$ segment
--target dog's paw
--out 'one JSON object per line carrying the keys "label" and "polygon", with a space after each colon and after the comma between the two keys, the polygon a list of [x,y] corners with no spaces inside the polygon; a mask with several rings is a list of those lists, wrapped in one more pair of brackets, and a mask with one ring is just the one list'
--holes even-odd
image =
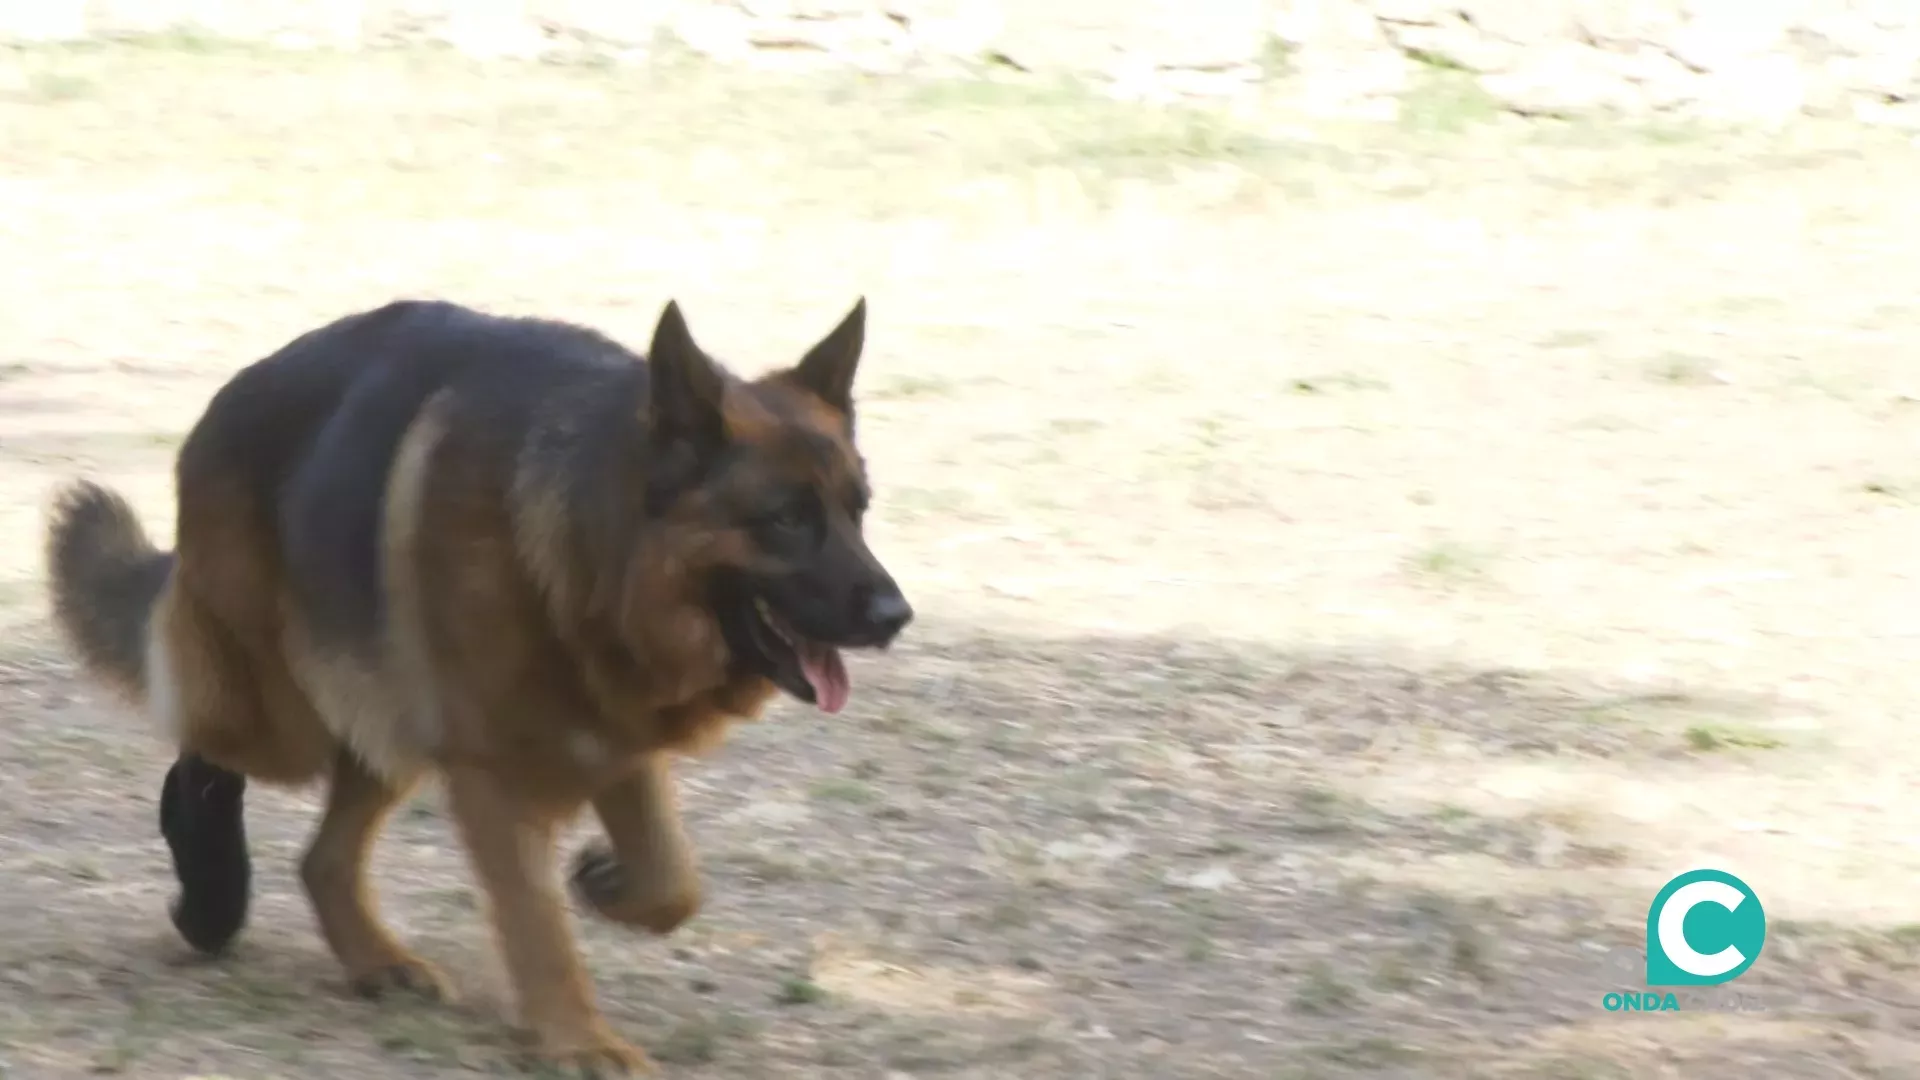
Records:
{"label": "dog's paw", "polygon": [[546,1067],[583,1080],[607,1080],[611,1078],[655,1074],[658,1068],[646,1053],[602,1028],[597,1028],[581,1034],[541,1035],[532,1056]]}
{"label": "dog's paw", "polygon": [[627,877],[625,869],[611,849],[603,844],[591,843],[581,849],[574,858],[570,879],[573,892],[584,904],[603,912],[619,908],[626,895]]}
{"label": "dog's paw", "polygon": [[610,849],[600,844],[589,844],[576,855],[570,877],[571,888],[577,898],[595,913],[608,920],[641,928],[657,935],[668,934],[692,917],[702,904],[697,879],[662,881],[638,881]]}
{"label": "dog's paw", "polygon": [[377,1000],[396,993],[406,993],[432,1002],[447,1002],[454,999],[449,981],[432,965],[415,957],[404,957],[389,963],[367,970],[351,977],[350,985],[355,995]]}

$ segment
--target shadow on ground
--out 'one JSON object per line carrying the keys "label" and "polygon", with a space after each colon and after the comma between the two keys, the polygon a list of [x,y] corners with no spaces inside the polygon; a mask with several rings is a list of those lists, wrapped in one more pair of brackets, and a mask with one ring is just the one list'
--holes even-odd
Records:
{"label": "shadow on ground", "polygon": [[[1898,1002],[1885,975],[1916,954],[1902,936],[1815,935],[1748,981],[1758,1005],[1706,1034],[1679,1018],[1643,1017],[1634,1040],[1598,1004],[1605,991],[1636,986],[1642,890],[1632,850],[1594,841],[1587,823],[1548,813],[1482,814],[1444,784],[1396,804],[1369,797],[1363,782],[1375,770],[1419,761],[1464,789],[1490,762],[1595,760],[1646,772],[1714,764],[1629,707],[1637,703],[1755,719],[1762,704],[1687,691],[1626,695],[1536,675],[1421,667],[1194,638],[1018,635],[927,620],[893,656],[856,664],[856,705],[837,718],[785,705],[712,758],[684,769],[687,809],[712,889],[708,911],[667,945],[585,923],[583,942],[615,1021],[678,1068],[696,1075],[877,1075],[1162,1076],[1628,1076],[1648,1061],[1683,1062],[1689,1075],[1737,1077],[1745,1047],[1791,1076],[1804,1039],[1809,1069],[1831,1056],[1821,1031],[1843,1021],[1868,1031]],[[0,947],[0,1046],[33,1075],[269,1066],[279,1075],[445,1075],[507,1067],[516,1052],[495,1021],[504,1005],[470,879],[431,794],[395,819],[376,869],[391,922],[478,998],[460,1009],[368,1005],[345,998],[288,872],[313,818],[306,796],[261,793],[251,819],[262,894],[246,944],[221,964],[189,963],[163,920],[171,882],[149,817],[164,754],[124,712],[74,682],[72,669],[38,632],[15,641],[1,659],[0,918],[15,931]],[[1810,989],[1821,966],[1843,961],[1867,1003]]]}

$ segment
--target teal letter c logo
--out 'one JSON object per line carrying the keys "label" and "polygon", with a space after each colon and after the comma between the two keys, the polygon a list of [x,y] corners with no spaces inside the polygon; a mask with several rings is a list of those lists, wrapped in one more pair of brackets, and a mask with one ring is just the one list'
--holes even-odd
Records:
{"label": "teal letter c logo", "polygon": [[1648,986],[1707,986],[1723,984],[1739,976],[1757,959],[1766,938],[1765,914],[1756,893],[1739,878],[1718,870],[1695,870],[1675,877],[1659,891],[1649,909],[1646,928],[1647,978]]}

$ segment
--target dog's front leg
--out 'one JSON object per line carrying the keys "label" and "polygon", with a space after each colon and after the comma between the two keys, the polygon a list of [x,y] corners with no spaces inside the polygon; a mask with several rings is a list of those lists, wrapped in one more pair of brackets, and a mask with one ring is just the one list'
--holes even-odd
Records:
{"label": "dog's front leg", "polygon": [[577,896],[602,917],[660,934],[669,933],[690,918],[702,904],[696,859],[679,817],[670,758],[665,751],[650,755],[639,769],[600,792],[592,801],[611,845],[591,844],[576,857],[570,878]]}
{"label": "dog's front leg", "polygon": [[615,1036],[601,1016],[569,926],[564,896],[557,884],[553,855],[555,822],[541,816],[483,769],[463,767],[449,770],[447,779],[450,805],[469,854],[488,897],[496,936],[515,990],[523,1020],[536,1040],[538,1053],[549,1061],[597,1075],[653,1071],[646,1054]]}

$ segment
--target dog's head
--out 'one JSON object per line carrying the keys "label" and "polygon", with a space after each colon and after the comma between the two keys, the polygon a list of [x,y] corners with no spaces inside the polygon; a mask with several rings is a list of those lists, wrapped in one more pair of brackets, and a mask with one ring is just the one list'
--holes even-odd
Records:
{"label": "dog's head", "polygon": [[696,344],[676,303],[667,304],[649,348],[649,434],[654,462],[653,511],[661,516],[694,515],[713,539],[707,575],[708,600],[738,672],[766,677],[788,694],[834,713],[847,702],[850,686],[841,648],[886,648],[914,617],[909,601],[865,541],[862,524],[871,491],[854,440],[852,386],[864,345],[865,303],[863,298],[833,331],[811,348],[796,365],[747,382],[731,376]]}

